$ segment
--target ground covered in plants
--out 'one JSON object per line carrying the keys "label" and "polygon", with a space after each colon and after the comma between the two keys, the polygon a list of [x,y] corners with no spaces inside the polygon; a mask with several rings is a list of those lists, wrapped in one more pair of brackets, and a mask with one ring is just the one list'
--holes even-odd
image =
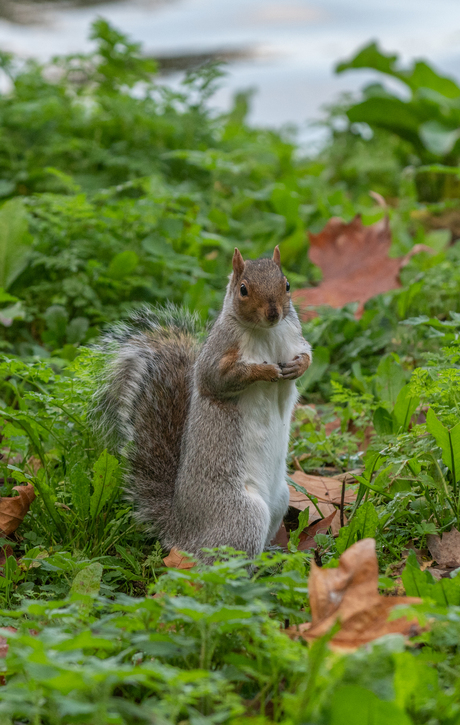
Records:
{"label": "ground covered in plants", "polygon": [[[4,637],[0,646],[0,723],[14,724],[108,723],[283,723],[287,725],[460,724],[460,533],[460,166],[460,87],[421,61],[406,68],[372,44],[338,67],[340,73],[364,66],[375,70],[375,81],[355,97],[343,97],[324,115],[331,141],[315,155],[298,146],[292,133],[247,127],[248,96],[238,95],[229,114],[218,116],[209,110],[215,85],[226,81],[213,65],[189,74],[178,92],[163,87],[137,45],[100,19],[91,30],[97,48],[93,55],[59,58],[47,67],[1,55],[11,89],[0,97],[0,313],[1,531],[0,623]],[[298,384],[302,399],[295,416],[290,456],[291,508],[275,545],[252,563],[236,552],[220,551],[213,566],[165,567],[166,552],[134,525],[120,486],[123,461],[94,435],[87,416],[101,359],[91,346],[103,328],[139,306],[171,300],[198,312],[204,323],[218,314],[234,246],[250,257],[270,254],[277,243],[292,287],[301,305],[305,335],[314,346],[315,362]],[[325,623],[325,594],[331,590],[340,604]],[[405,89],[400,95],[384,86],[388,75]],[[381,255],[373,273],[369,244]],[[384,270],[391,281],[381,288]]]}

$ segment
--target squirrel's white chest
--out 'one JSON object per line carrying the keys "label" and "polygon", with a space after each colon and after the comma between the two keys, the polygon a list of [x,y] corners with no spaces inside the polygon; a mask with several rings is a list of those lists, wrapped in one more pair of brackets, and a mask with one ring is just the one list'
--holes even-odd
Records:
{"label": "squirrel's white chest", "polygon": [[[238,405],[243,429],[245,485],[249,493],[254,492],[263,498],[271,513],[275,512],[285,500],[286,479],[285,464],[288,447],[291,416],[297,397],[295,381],[281,380],[274,383],[260,382],[252,385],[239,396]],[[285,363],[304,351],[305,342],[297,330],[291,325],[281,324],[256,336],[252,332],[240,347],[242,359],[248,362],[259,363]]]}
{"label": "squirrel's white chest", "polygon": [[243,334],[240,344],[240,355],[242,360],[252,363],[261,363],[265,362],[274,364],[285,363],[289,361],[305,348],[305,342],[294,325],[287,320],[283,320],[276,327],[265,329],[251,330]]}

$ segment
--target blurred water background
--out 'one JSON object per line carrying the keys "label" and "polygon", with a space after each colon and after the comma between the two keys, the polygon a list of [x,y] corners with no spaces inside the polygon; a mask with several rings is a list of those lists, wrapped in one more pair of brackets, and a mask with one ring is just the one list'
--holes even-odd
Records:
{"label": "blurred water background", "polygon": [[14,52],[20,56],[45,60],[54,55],[84,51],[90,49],[89,26],[100,15],[133,39],[142,42],[145,53],[161,60],[161,68],[167,82],[176,85],[183,70],[211,58],[222,58],[227,61],[225,81],[211,103],[218,109],[227,109],[236,90],[255,89],[249,121],[267,127],[293,123],[299,126],[302,138],[321,139],[321,132],[310,124],[321,117],[321,107],[335,100],[340,92],[352,91],[374,76],[366,71],[357,71],[338,76],[333,73],[336,62],[347,57],[372,39],[377,39],[384,50],[398,52],[404,60],[425,57],[440,70],[460,78],[460,2],[456,0],[301,0],[120,0],[112,2],[23,2],[19,0],[0,0],[0,49]]}

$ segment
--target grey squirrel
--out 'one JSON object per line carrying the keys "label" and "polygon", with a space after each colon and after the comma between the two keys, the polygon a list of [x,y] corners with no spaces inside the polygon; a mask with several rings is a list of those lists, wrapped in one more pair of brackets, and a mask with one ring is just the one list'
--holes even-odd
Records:
{"label": "grey squirrel", "polygon": [[287,509],[289,496],[285,469],[291,416],[297,397],[295,382],[311,363],[311,347],[302,336],[299,320],[291,301],[289,283],[281,270],[280,253],[276,246],[272,259],[245,260],[235,248],[232,271],[221,311],[203,345],[198,344],[196,317],[170,305],[161,316],[145,310],[136,314],[127,326],[121,325],[105,338],[112,348],[98,400],[102,429],[115,431],[123,445],[128,464],[126,487],[132,499],[136,515],[160,540],[165,548],[175,548],[201,557],[201,549],[228,545],[253,557],[272,541]]}

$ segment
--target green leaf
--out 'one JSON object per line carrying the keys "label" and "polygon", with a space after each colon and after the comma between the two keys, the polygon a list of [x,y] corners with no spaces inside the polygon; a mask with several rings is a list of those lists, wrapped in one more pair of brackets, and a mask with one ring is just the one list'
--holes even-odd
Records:
{"label": "green leaf", "polygon": [[312,363],[300,380],[299,387],[302,393],[303,394],[311,387],[322,379],[330,363],[330,350],[326,347],[319,346],[314,349]]}
{"label": "green leaf", "polygon": [[71,486],[71,495],[74,508],[78,516],[81,520],[85,520],[89,512],[90,502],[90,479],[82,463],[77,463],[72,469],[70,478]]}
{"label": "green leaf", "polygon": [[382,725],[411,725],[411,721],[405,713],[392,702],[380,700],[374,693],[362,687],[355,685],[347,685],[336,690],[332,697],[330,725]]}
{"label": "green leaf", "polygon": [[426,63],[422,61],[417,61],[412,70],[400,72],[399,76],[414,90],[421,88],[426,88],[431,89],[436,92],[447,98],[456,99],[460,97],[460,89],[456,82],[447,77],[441,76],[437,73]]}
{"label": "green leaf", "polygon": [[116,458],[110,454],[105,449],[96,462],[93,468],[94,473],[93,480],[93,493],[90,499],[90,513],[93,521],[112,495],[116,488],[118,480],[118,470],[119,464]]}
{"label": "green leaf", "polygon": [[303,530],[308,526],[309,516],[309,509],[307,508],[299,513],[298,524],[298,528],[290,533],[289,542],[290,546],[297,548],[300,540],[300,536]]}
{"label": "green leaf", "polygon": [[451,579],[447,578],[443,578],[436,582],[431,574],[427,571],[422,572],[417,561],[414,551],[410,551],[406,564],[401,577],[407,595],[433,599],[439,606],[447,606],[452,605],[457,607],[460,603],[460,577],[457,576]]}
{"label": "green leaf", "polygon": [[419,129],[419,135],[426,149],[435,155],[440,156],[445,156],[451,152],[460,136],[460,128],[453,129],[446,126],[435,120],[431,120],[422,124]]}
{"label": "green leaf", "polygon": [[64,340],[67,328],[68,312],[62,305],[53,305],[48,307],[44,314],[48,329],[52,334],[55,340],[60,343]]}
{"label": "green leaf", "polygon": [[131,274],[137,266],[139,262],[138,254],[131,250],[127,250],[116,255],[111,261],[107,271],[108,276],[114,279],[119,280]]}
{"label": "green leaf", "polygon": [[431,597],[434,584],[434,580],[431,574],[427,571],[421,572],[415,553],[411,550],[407,558],[407,562],[401,576],[404,587],[407,595],[415,597]]}
{"label": "green leaf", "polygon": [[405,102],[396,98],[373,97],[365,100],[349,108],[346,113],[351,123],[362,122],[392,131],[412,142],[419,143],[419,129],[420,123],[424,121],[409,102]]}
{"label": "green leaf", "polygon": [[455,484],[460,478],[460,422],[450,430],[446,428],[436,416],[431,407],[427,413],[426,419],[427,429],[434,437],[438,446],[442,449],[442,459],[452,475]]}
{"label": "green leaf", "polygon": [[28,218],[21,199],[12,199],[4,204],[0,210],[0,285],[4,290],[8,289],[26,267],[29,259],[31,237],[28,233]]}
{"label": "green leaf", "polygon": [[67,340],[68,344],[78,344],[84,339],[89,327],[89,320],[85,317],[74,317],[71,321],[67,326],[66,332]]}
{"label": "green leaf", "polygon": [[411,389],[409,385],[405,385],[399,392],[393,412],[393,414],[396,424],[395,432],[406,432],[408,429],[412,418],[420,402],[420,398],[411,394]]}
{"label": "green leaf", "polygon": [[378,435],[388,435],[393,433],[394,419],[391,413],[385,408],[380,406],[375,411],[373,417],[373,424],[376,431]]}
{"label": "green leaf", "polygon": [[0,322],[6,327],[10,327],[14,320],[19,319],[24,319],[26,313],[23,307],[22,302],[19,301],[14,304],[1,309],[0,310]]}
{"label": "green leaf", "polygon": [[376,375],[375,384],[377,394],[380,399],[393,405],[395,404],[400,391],[404,386],[406,376],[403,369],[400,364],[395,361],[392,355],[386,355],[379,364]]}
{"label": "green leaf", "polygon": [[94,597],[98,595],[103,571],[103,566],[98,562],[93,562],[77,573],[73,581],[70,591],[70,596],[89,596]]}
{"label": "green leaf", "polygon": [[335,73],[341,73],[347,70],[354,69],[369,68],[377,70],[381,72],[393,75],[395,72],[395,65],[398,55],[387,55],[380,50],[376,42],[374,42],[363,48],[352,58],[348,61],[340,62],[335,69]]}
{"label": "green leaf", "polygon": [[341,554],[354,543],[359,540],[366,538],[371,538],[375,536],[378,525],[378,515],[372,502],[368,501],[361,506],[349,524],[341,529],[336,540],[337,553]]}
{"label": "green leaf", "polygon": [[395,669],[394,680],[395,700],[397,705],[402,708],[410,707],[412,711],[418,708],[422,703],[426,702],[426,698],[436,696],[436,692],[438,685],[438,675],[435,669],[427,665],[425,661],[421,661],[411,653],[407,652],[399,652],[394,653]]}

